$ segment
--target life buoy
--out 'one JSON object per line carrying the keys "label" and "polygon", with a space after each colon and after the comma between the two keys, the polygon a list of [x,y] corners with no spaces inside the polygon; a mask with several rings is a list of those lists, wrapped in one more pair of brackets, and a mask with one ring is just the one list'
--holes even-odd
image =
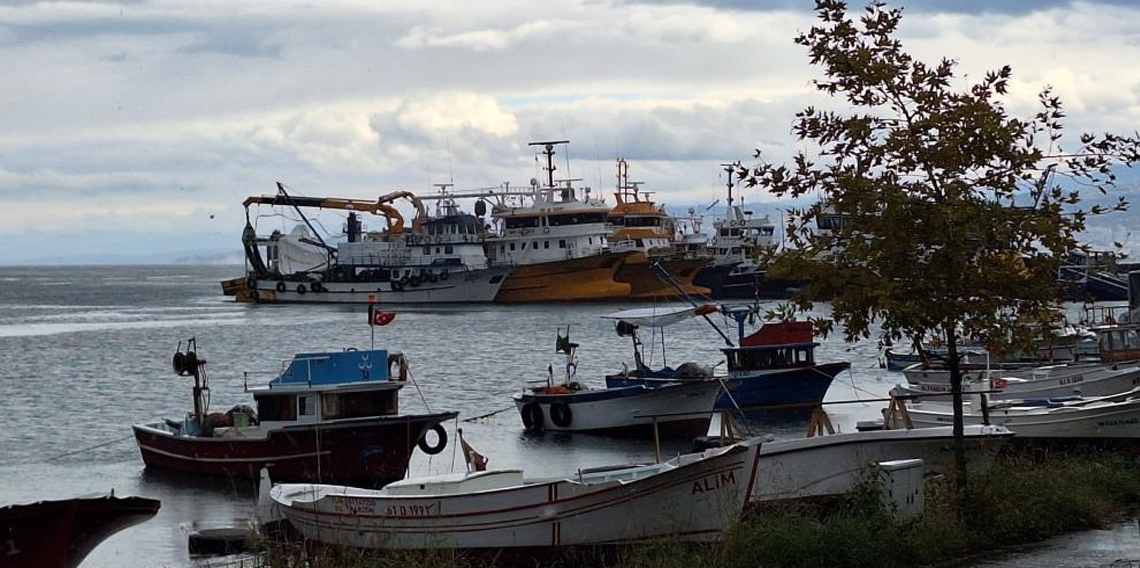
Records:
{"label": "life buoy", "polygon": [[448,271],[444,270],[439,275],[439,280],[444,281],[448,280],[449,276],[449,275]]}
{"label": "life buoy", "polygon": [[279,281],[276,285],[276,290],[279,292],[285,292],[286,288],[286,284],[282,281]]}
{"label": "life buoy", "polygon": [[390,282],[390,286],[393,291],[402,291],[404,288],[404,282],[401,280],[393,280]]}
{"label": "life buoy", "polygon": [[307,290],[304,284],[298,284],[296,288],[296,292],[301,295],[306,294]]}
{"label": "life buoy", "polygon": [[407,278],[407,282],[410,286],[414,287],[418,287],[421,282],[419,275],[413,275]]}
{"label": "life buoy", "polygon": [[537,432],[541,432],[543,428],[544,417],[540,406],[534,402],[530,402],[523,405],[520,411],[521,417],[525,428],[530,431]]}
{"label": "life buoy", "polygon": [[[407,359],[401,354],[393,353],[388,355],[388,366],[389,380],[394,376],[400,381],[407,381],[408,377],[409,367]],[[396,374],[393,371],[393,364],[398,365]]]}
{"label": "life buoy", "polygon": [[572,413],[570,407],[564,402],[553,402],[550,406],[549,410],[551,419],[556,426],[563,427],[569,426],[572,420]]}
{"label": "life buoy", "polygon": [[544,228],[543,226],[543,233],[546,234],[550,233],[550,228],[549,226],[545,226]]}
{"label": "life buoy", "polygon": [[435,455],[439,453],[446,447],[448,438],[445,430],[442,425],[437,423],[430,428],[429,431],[435,432],[437,436],[437,443],[433,446],[427,442],[427,431],[420,439],[417,444],[420,449],[426,454],[431,455]]}

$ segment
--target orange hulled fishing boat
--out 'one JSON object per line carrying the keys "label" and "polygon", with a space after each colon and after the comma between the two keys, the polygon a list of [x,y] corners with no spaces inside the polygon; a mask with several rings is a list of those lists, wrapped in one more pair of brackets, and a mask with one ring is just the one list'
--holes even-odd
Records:
{"label": "orange hulled fishing boat", "polygon": [[[710,256],[686,254],[683,250],[675,250],[672,244],[675,232],[675,221],[661,207],[649,199],[652,192],[640,191],[641,182],[630,182],[628,174],[628,164],[623,158],[617,161],[617,189],[615,193],[616,205],[607,213],[611,232],[609,238],[611,251],[632,253],[617,271],[616,280],[630,285],[630,297],[644,299],[677,297],[679,288],[686,294],[708,295],[709,289],[692,283],[698,271],[712,260]],[[653,265],[659,264],[673,282],[667,282]]]}

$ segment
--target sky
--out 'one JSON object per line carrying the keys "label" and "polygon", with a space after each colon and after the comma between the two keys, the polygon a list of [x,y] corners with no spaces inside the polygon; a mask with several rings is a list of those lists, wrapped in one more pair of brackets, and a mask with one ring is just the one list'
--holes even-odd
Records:
{"label": "sky", "polygon": [[[371,199],[400,188],[427,194],[435,183],[453,182],[460,190],[523,183],[538,175],[530,140],[567,139],[573,143],[559,158],[559,176],[579,178],[603,194],[613,191],[615,157],[629,159],[631,174],[668,206],[700,208],[723,196],[722,161],[749,160],[756,147],[773,160],[787,160],[800,146],[789,132],[794,113],[807,105],[828,104],[811,83],[822,76],[792,39],[814,23],[808,0],[627,1],[623,0],[451,1],[322,0],[318,2],[182,0],[32,2],[8,0],[0,5],[0,201],[0,264],[209,260],[239,255],[245,196],[272,193],[278,180],[299,194]],[[1015,73],[1006,105],[1016,115],[1036,113],[1036,92],[1050,84],[1066,105],[1070,135],[1085,131],[1135,132],[1140,118],[1140,1],[914,0],[903,4],[903,47],[927,61],[952,56],[967,79],[1009,63]],[[1137,214],[1097,219],[1088,239],[1100,247],[1117,240],[1140,253],[1140,235],[1129,232]],[[756,213],[776,216],[782,204],[756,191],[745,195]],[[261,218],[258,228],[292,227],[285,218]],[[1134,176],[1121,190],[1140,193]]]}

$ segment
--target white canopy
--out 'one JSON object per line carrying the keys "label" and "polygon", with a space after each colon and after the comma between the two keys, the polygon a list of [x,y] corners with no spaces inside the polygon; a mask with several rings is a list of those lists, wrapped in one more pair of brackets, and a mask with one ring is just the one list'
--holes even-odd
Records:
{"label": "white canopy", "polygon": [[606,319],[617,320],[641,327],[664,327],[696,316],[697,307],[672,307],[668,308],[637,308],[620,311],[601,316]]}

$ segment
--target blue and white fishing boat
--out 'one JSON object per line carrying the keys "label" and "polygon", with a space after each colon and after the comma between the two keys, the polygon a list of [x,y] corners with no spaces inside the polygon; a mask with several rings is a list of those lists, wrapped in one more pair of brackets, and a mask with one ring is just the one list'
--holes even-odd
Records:
{"label": "blue and white fishing boat", "polygon": [[[729,389],[717,400],[717,409],[737,407],[756,410],[809,410],[821,403],[835,375],[851,367],[848,362],[816,363],[813,350],[820,345],[813,341],[811,324],[807,322],[790,322],[768,323],[749,336],[744,336],[744,322],[752,312],[747,308],[724,310],[738,322],[738,345],[722,349],[726,356],[727,373],[721,378]],[[607,377],[607,385],[611,387],[642,385],[653,387],[690,381],[695,377],[705,378],[712,375],[711,370],[688,362],[675,369],[666,366],[656,370],[645,365],[640,353],[640,342],[636,337],[636,329],[641,326],[660,327],[686,318],[709,314],[708,306],[657,311],[661,314],[648,317],[640,310],[629,310],[604,316],[616,320],[619,334],[634,336],[635,367]]]}
{"label": "blue and white fishing boat", "polygon": [[554,385],[552,366],[545,384],[514,395],[514,400],[525,427],[532,432],[547,430],[552,431],[615,434],[652,434],[656,427],[658,435],[693,436],[707,431],[714,405],[721,391],[721,382],[714,380],[697,380],[669,385],[665,388],[655,388],[645,385],[629,385],[600,389],[585,388],[574,379],[577,363],[575,356],[577,344],[570,342],[568,328],[566,336],[558,335],[557,351],[566,355],[565,378],[562,384]]}

